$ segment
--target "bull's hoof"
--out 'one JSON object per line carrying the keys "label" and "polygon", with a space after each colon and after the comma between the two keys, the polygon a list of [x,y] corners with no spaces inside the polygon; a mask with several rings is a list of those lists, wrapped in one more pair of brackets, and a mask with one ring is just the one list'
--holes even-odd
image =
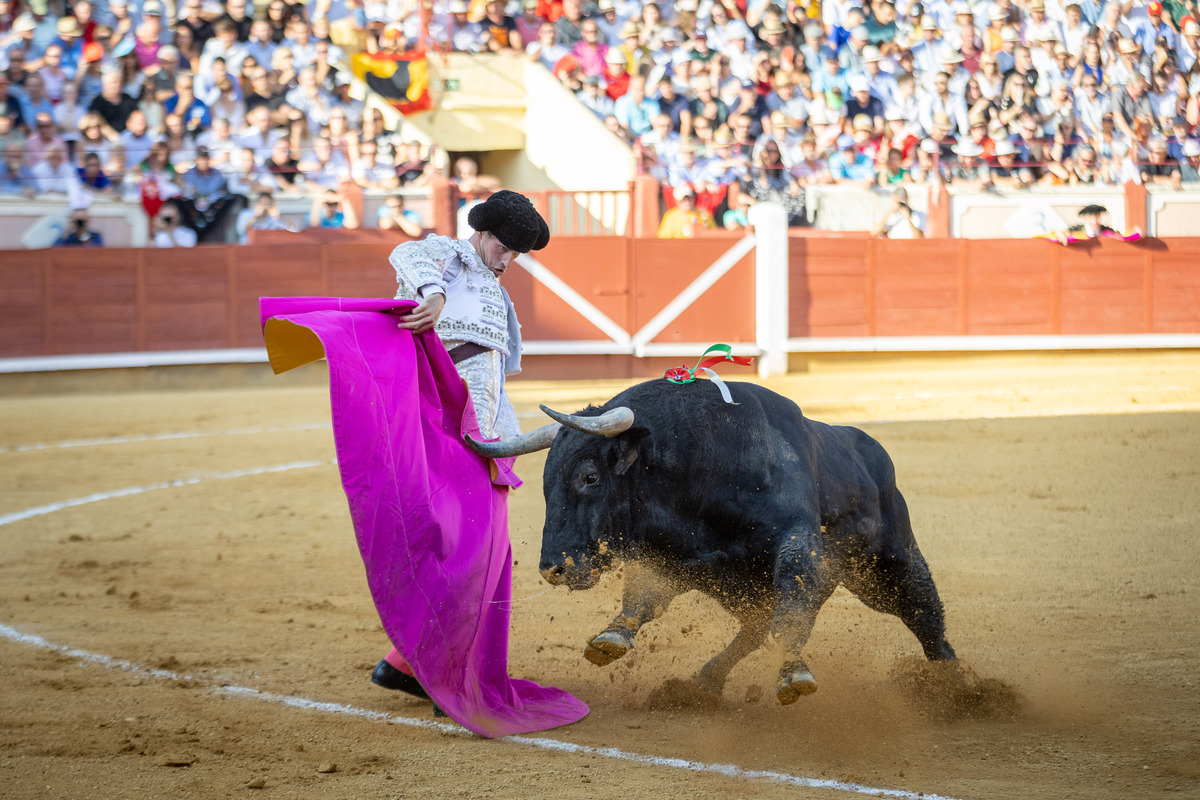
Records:
{"label": "bull's hoof", "polygon": [[592,639],[585,649],[584,656],[588,661],[598,666],[604,666],[609,664],[623,656],[632,648],[633,644],[618,632],[614,631],[604,631]]}
{"label": "bull's hoof", "polygon": [[817,681],[810,671],[802,665],[786,671],[781,677],[777,692],[777,698],[782,705],[789,705],[797,701],[800,697],[813,694],[817,689]]}

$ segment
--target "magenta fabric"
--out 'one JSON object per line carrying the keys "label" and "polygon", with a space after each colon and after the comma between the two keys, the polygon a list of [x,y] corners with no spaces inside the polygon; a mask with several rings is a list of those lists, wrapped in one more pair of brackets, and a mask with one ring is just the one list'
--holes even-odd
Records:
{"label": "magenta fabric", "polygon": [[575,722],[588,713],[588,706],[564,691],[509,677],[507,671],[512,559],[507,524],[507,491],[518,482],[509,464],[499,464],[494,480],[490,462],[463,445],[462,434],[479,432],[467,391],[441,342],[432,331],[416,336],[397,328],[394,312],[413,307],[409,301],[353,298],[261,298],[260,314],[273,366],[298,329],[267,322],[272,319],[292,323],[318,336],[329,364],[332,419],[339,467],[370,589],[386,633],[435,702],[454,720],[480,735],[491,737],[541,730]]}

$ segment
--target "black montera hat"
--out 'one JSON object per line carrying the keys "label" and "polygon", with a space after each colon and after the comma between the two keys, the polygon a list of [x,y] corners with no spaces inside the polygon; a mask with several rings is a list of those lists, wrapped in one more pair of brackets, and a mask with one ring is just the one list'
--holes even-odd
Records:
{"label": "black montera hat", "polygon": [[548,226],[529,199],[518,193],[506,190],[502,190],[493,194],[485,201],[471,208],[468,215],[468,223],[473,230],[492,233],[506,248],[521,253],[542,249],[548,244],[550,236]]}
{"label": "black montera hat", "polygon": [[1096,204],[1091,204],[1084,207],[1078,212],[1080,216],[1092,214],[1102,214],[1107,212],[1107,209],[1103,206]]}

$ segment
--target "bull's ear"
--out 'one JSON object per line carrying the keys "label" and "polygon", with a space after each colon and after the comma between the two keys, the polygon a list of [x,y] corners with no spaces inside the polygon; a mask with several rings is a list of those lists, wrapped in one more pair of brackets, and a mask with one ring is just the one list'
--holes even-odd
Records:
{"label": "bull's ear", "polygon": [[624,475],[638,459],[642,448],[649,445],[648,440],[644,446],[643,441],[648,439],[650,432],[648,428],[636,427],[629,430],[615,439],[614,446],[610,452],[611,468],[615,475]]}

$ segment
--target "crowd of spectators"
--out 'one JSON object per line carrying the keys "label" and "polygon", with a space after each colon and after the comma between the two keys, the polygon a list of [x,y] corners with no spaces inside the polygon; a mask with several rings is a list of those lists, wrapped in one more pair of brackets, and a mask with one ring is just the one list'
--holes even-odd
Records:
{"label": "crowd of spectators", "polygon": [[[792,224],[806,223],[806,186],[833,183],[885,188],[939,182],[979,189],[1142,182],[1180,187],[1197,182],[1200,73],[1200,19],[1195,0],[979,0],[898,0],[702,0],[431,0],[317,0],[313,3],[257,0],[0,0],[0,195],[64,194],[78,211],[96,194],[142,203],[155,212],[156,238],[164,215],[204,239],[238,217],[240,227],[282,225],[272,197],[299,194],[312,199],[311,225],[379,224],[404,229],[414,215],[391,200],[376,220],[359,220],[355,192],[420,185],[436,174],[428,150],[387,130],[382,113],[351,96],[347,56],[356,50],[398,52],[422,45],[527,58],[543,65],[636,152],[640,170],[660,180],[668,207],[679,197],[697,210],[681,231],[714,225],[744,226],[748,205],[768,199],[784,204]],[[489,188],[472,164],[457,170],[478,192]]]}
{"label": "crowd of spectators", "polygon": [[695,208],[693,226],[744,225],[744,204],[768,199],[783,203],[793,225],[806,224],[806,186],[839,183],[886,189],[937,182],[980,190],[1015,189],[1041,185],[1152,183],[1181,188],[1199,179],[1200,16],[1194,0],[979,0],[898,0],[797,0],[782,6],[768,0],[679,0],[672,5],[626,0],[600,0],[589,8],[579,0],[523,0],[525,30],[536,32],[525,53],[543,64],[614,132],[640,151],[640,169],[658,178],[671,207],[677,196]]}
{"label": "crowd of spectators", "polygon": [[[229,241],[253,227],[286,227],[273,200],[278,195],[312,198],[311,225],[357,227],[361,190],[388,191],[423,185],[437,174],[430,149],[414,141],[401,141],[385,124],[382,112],[351,96],[347,50],[330,40],[331,31],[340,24],[352,49],[379,47],[353,37],[367,37],[369,25],[353,18],[356,0],[318,0],[314,6],[270,0],[255,7],[252,0],[179,0],[169,6],[157,0],[0,0],[0,196],[64,196],[72,211],[63,243],[78,244],[75,229],[89,218],[85,209],[95,196],[142,204],[152,216],[152,234],[158,244],[178,246],[211,239]],[[338,208],[327,214],[330,193],[337,198]],[[98,244],[102,237],[88,235],[83,243]]]}

